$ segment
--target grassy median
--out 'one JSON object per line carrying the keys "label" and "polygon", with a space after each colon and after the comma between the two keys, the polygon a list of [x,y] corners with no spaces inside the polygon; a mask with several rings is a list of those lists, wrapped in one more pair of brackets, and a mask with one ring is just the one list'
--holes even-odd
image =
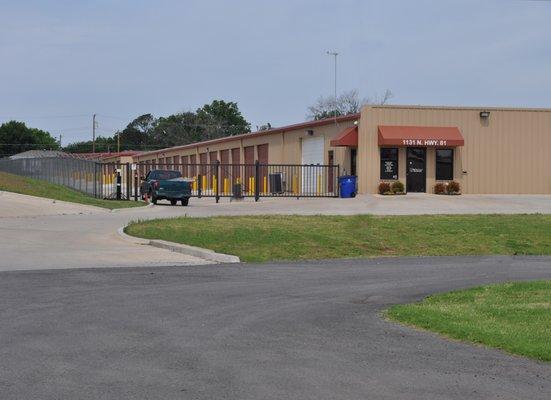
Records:
{"label": "grassy median", "polygon": [[382,217],[363,215],[359,216],[262,216],[240,217],[184,218],[133,223],[126,230],[131,235],[153,239],[159,239],[208,248],[220,252],[239,256],[243,261],[260,262],[275,260],[294,260],[354,257],[399,256],[478,255],[501,254],[505,255],[522,254],[538,255],[551,254],[551,215],[494,215],[394,216]]}
{"label": "grassy median", "polygon": [[551,281],[536,281],[532,282],[520,282],[486,286],[431,296],[416,304],[394,306],[388,312],[389,317],[397,321],[439,333],[452,338],[483,344],[517,354],[545,361],[551,361]]}
{"label": "grassy median", "polygon": [[84,194],[61,185],[54,184],[43,181],[2,172],[0,172],[0,191],[5,191],[63,201],[95,206],[110,209],[134,207],[139,206],[145,205],[140,202],[130,201],[104,200],[91,197]]}

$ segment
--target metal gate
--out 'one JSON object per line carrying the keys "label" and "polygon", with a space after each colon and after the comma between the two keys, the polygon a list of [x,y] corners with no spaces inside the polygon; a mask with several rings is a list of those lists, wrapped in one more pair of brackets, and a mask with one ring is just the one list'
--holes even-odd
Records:
{"label": "metal gate", "polygon": [[[208,164],[154,163],[139,163],[135,168],[138,183],[147,176],[148,172],[155,169],[179,171],[183,177],[189,180],[192,186],[192,197],[214,197],[218,200],[224,197],[240,198],[247,197],[253,197],[257,200],[262,197],[338,197],[338,187],[339,165],[265,164],[257,163],[251,164],[223,164],[219,162]],[[141,197],[141,193],[136,189],[134,197]]]}

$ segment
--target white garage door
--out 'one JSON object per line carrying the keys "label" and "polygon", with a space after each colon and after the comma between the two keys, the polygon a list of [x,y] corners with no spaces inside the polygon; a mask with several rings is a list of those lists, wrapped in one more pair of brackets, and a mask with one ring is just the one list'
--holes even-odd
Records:
{"label": "white garage door", "polygon": [[[310,137],[308,138],[304,138],[302,142],[302,165],[324,165],[324,137]],[[303,168],[302,175],[302,194],[313,194],[317,193],[320,180],[321,180],[322,168]]]}

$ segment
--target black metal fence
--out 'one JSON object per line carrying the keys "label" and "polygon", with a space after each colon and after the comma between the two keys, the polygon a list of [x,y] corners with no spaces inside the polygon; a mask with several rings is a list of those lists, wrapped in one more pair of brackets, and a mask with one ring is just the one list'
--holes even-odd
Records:
{"label": "black metal fence", "polygon": [[141,183],[149,171],[157,169],[180,171],[183,177],[189,181],[192,187],[192,197],[213,197],[217,200],[226,197],[236,198],[253,197],[256,201],[262,197],[338,197],[339,165],[304,165],[282,164],[223,164],[219,162],[209,164],[101,163],[94,161],[69,158],[33,158],[13,160],[5,159],[0,160],[0,171],[29,177],[63,185],[97,198],[139,200],[143,195],[140,190]]}
{"label": "black metal fence", "polygon": [[171,164],[140,163],[136,166],[138,181],[145,177],[150,170],[159,169],[180,171],[183,177],[189,180],[192,186],[192,195],[198,197],[214,197],[218,200],[223,197],[241,198],[246,197],[253,197],[257,200],[262,197],[338,197],[338,187],[339,165],[260,164],[258,161],[254,164],[223,164],[218,162],[210,164]]}

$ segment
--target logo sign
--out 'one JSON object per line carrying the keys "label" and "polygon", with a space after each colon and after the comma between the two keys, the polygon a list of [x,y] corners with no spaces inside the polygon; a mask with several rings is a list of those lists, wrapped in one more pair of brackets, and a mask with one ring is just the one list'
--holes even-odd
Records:
{"label": "logo sign", "polygon": [[384,164],[384,176],[386,176],[390,177],[385,179],[397,179],[397,163],[394,161],[389,160],[385,160],[383,166]]}

